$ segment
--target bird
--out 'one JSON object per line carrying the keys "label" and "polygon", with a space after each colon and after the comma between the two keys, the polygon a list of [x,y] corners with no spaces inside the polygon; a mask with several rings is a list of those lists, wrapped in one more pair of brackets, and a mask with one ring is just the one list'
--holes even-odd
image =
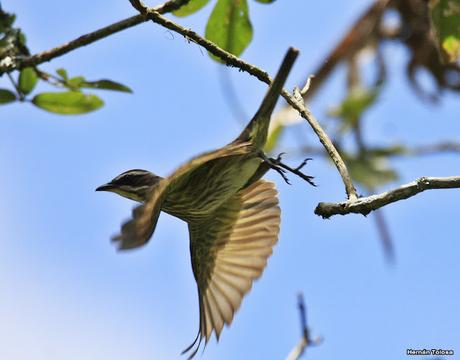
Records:
{"label": "bird", "polygon": [[194,358],[204,338],[205,347],[214,332],[217,342],[225,325],[229,326],[245,295],[251,288],[254,281],[261,276],[279,236],[280,224],[280,210],[277,190],[274,183],[261,178],[271,168],[282,171],[263,151],[267,136],[271,116],[289,73],[300,51],[291,47],[287,52],[280,67],[255,115],[236,139],[221,148],[196,156],[164,178],[145,170],[135,169],[121,173],[109,182],[98,187],[95,191],[108,191],[141,203],[133,209],[132,217],[122,225],[120,233],[112,238],[119,250],[139,248],[147,243],[153,235],[161,210],[188,223],[192,269],[198,290],[199,316],[199,328],[195,340],[182,353],[189,353],[189,359]]}

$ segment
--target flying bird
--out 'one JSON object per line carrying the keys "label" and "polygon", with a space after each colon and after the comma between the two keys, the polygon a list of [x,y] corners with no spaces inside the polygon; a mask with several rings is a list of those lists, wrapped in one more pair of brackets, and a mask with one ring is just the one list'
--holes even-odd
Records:
{"label": "flying bird", "polygon": [[131,219],[122,225],[121,232],[112,239],[120,250],[138,248],[147,243],[153,234],[159,215],[163,211],[187,222],[189,230],[192,268],[198,289],[200,318],[198,334],[194,341],[184,352],[190,352],[190,359],[196,354],[203,339],[207,343],[214,332],[218,341],[224,325],[230,325],[243,297],[250,289],[255,279],[260,277],[278,239],[280,223],[280,211],[277,192],[274,183],[260,179],[271,168],[281,171],[263,152],[271,116],[281,91],[298,54],[298,50],[290,47],[256,114],[237,138],[222,148],[199,155],[175,170],[170,176],[163,178],[145,170],[136,169],[124,172],[108,183],[98,187],[96,191],[109,191],[142,203],[134,208]]}

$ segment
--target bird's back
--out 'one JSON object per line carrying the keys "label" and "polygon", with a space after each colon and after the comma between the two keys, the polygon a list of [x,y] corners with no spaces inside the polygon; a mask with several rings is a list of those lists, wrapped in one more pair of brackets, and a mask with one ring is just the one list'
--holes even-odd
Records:
{"label": "bird's back", "polygon": [[180,218],[188,222],[192,221],[196,221],[208,216],[224,203],[236,193],[243,188],[256,171],[262,160],[256,157],[252,156],[248,159],[248,155],[234,155],[215,159],[197,168],[171,185],[162,208],[162,210],[172,215]]}

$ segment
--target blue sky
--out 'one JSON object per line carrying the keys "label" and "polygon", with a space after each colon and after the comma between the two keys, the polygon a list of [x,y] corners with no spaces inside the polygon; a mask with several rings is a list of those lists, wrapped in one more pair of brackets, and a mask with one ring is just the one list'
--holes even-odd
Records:
{"label": "blue sky", "polygon": [[[42,69],[51,71],[64,66],[71,75],[83,75],[90,79],[108,78],[125,83],[135,91],[133,95],[99,91],[106,107],[88,115],[69,117],[50,114],[23,103],[1,107],[0,136],[0,237],[0,338],[0,358],[16,360],[175,359],[195,335],[198,324],[198,303],[188,252],[188,236],[185,224],[163,213],[152,241],[142,250],[119,255],[108,240],[129,214],[134,203],[111,194],[93,192],[96,187],[129,168],[145,168],[164,176],[192,156],[227,143],[239,133],[242,123],[231,114],[219,81],[220,67],[196,46],[154,24],[143,24],[44,64]],[[318,201],[340,201],[345,197],[339,177],[330,164],[318,158],[308,165],[308,172],[316,177],[319,188],[313,188],[294,178],[290,187],[275,174],[267,176],[278,184],[282,213],[281,237],[262,279],[256,282],[229,329],[225,329],[218,345],[212,340],[201,358],[206,359],[283,359],[300,338],[296,294],[302,290],[307,301],[309,324],[314,334],[326,338],[321,346],[310,349],[305,357],[320,360],[347,358],[383,360],[405,358],[406,348],[447,348],[460,351],[458,303],[460,299],[458,221],[460,190],[430,191],[383,209],[394,240],[397,262],[391,266],[385,261],[372,217],[348,216],[323,220],[312,213]],[[319,2],[294,1],[265,5],[249,1],[255,38],[242,57],[274,74],[288,46],[298,47],[302,53],[287,83],[291,88],[313,70],[328,50],[369,1],[364,0]],[[414,145],[459,138],[459,97],[448,93],[440,106],[428,106],[411,93],[402,68],[408,54],[396,46],[387,46],[384,53],[392,59],[391,76],[378,105],[367,114],[364,131],[370,143],[385,144],[404,142]],[[33,52],[45,50],[135,13],[127,1],[83,1],[73,2],[3,0],[3,9],[16,13]],[[458,175],[458,155],[394,160],[403,184],[421,176]],[[245,73],[227,69],[246,113],[254,113],[267,87]],[[326,120],[326,110],[343,96],[342,77],[337,73],[317,97],[311,108],[320,120]],[[202,33],[212,6],[208,5],[199,14],[177,21]],[[301,123],[294,130],[315,144],[308,125]],[[298,143],[292,131],[284,138],[284,148]],[[6,79],[1,79],[1,87],[7,86]]]}

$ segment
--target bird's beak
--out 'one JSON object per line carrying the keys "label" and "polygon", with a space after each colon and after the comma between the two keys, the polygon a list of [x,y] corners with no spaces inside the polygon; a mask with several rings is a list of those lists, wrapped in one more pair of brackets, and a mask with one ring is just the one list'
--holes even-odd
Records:
{"label": "bird's beak", "polygon": [[96,188],[95,191],[109,191],[113,190],[114,186],[109,183],[105,184],[104,184]]}

